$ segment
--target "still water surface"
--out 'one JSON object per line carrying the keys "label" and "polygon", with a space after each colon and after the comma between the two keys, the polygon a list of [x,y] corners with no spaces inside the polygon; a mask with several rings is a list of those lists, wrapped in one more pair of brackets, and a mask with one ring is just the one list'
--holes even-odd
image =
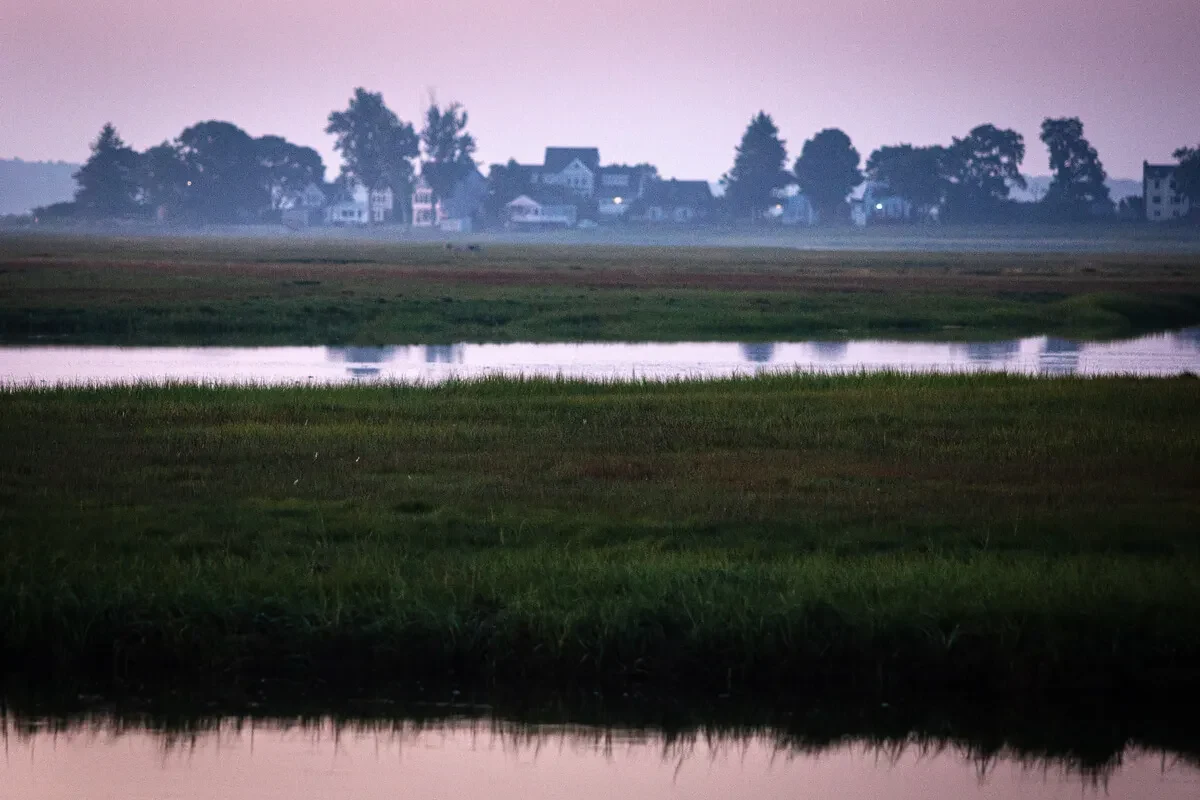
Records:
{"label": "still water surface", "polygon": [[1096,376],[1122,374],[1165,376],[1200,372],[1200,327],[1108,342],[1079,341],[1047,337],[977,343],[875,341],[871,340],[765,343],[557,343],[472,344],[377,347],[126,347],[0,346],[0,384],[106,383],[154,380],[279,384],[302,382],[341,383],[371,380],[437,382],[455,378],[477,378],[491,375],[567,377],[597,380],[715,378],[769,372],[917,371],[958,372],[999,371],[1028,374]]}
{"label": "still water surface", "polygon": [[575,727],[525,727],[498,723],[444,722],[422,728],[408,724],[334,727],[331,723],[227,722],[190,735],[158,733],[99,720],[62,730],[5,724],[5,754],[0,766],[0,797],[27,800],[164,800],[275,800],[441,798],[504,800],[698,798],[855,798],[955,800],[986,798],[1002,800],[1094,797],[1175,800],[1200,797],[1200,770],[1196,763],[1161,753],[1132,750],[1100,773],[1086,773],[1061,762],[1022,759],[1004,752],[982,756],[959,746],[897,742],[883,747],[850,741],[825,748],[805,747],[768,734],[664,739],[660,734]]}

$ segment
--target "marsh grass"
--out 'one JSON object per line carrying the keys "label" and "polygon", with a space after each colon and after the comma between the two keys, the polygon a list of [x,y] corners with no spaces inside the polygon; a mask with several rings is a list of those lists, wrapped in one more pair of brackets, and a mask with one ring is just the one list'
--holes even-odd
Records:
{"label": "marsh grass", "polygon": [[783,340],[872,336],[968,339],[1050,334],[1084,337],[1113,337],[1200,323],[1200,277],[1194,255],[1134,254],[802,251],[784,248],[489,245],[483,253],[451,253],[436,245],[334,240],[123,239],[98,237],[0,237],[0,342],[54,341],[120,344],[400,344],[450,341]]}
{"label": "marsh grass", "polygon": [[503,684],[687,687],[703,691],[808,691],[826,687],[892,694],[952,689],[991,697],[1051,692],[1192,690],[1200,673],[1200,539],[1200,434],[1196,381],[880,375],[601,385],[563,381],[494,379],[429,387],[261,388],[158,386],[0,392],[0,668],[11,674],[123,685],[276,679],[356,686],[398,679]]}

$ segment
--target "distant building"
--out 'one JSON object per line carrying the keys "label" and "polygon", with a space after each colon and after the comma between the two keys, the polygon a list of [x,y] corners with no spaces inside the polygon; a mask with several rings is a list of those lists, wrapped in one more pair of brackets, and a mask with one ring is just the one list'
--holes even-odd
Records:
{"label": "distant building", "polygon": [[356,185],[352,188],[339,187],[333,199],[325,209],[325,223],[335,225],[366,225],[372,223],[380,224],[392,221],[394,217],[394,193],[390,187],[379,190],[368,191],[363,185]]}
{"label": "distant building", "polygon": [[543,166],[532,173],[531,180],[534,186],[561,186],[584,198],[590,198],[594,196],[599,170],[600,157],[598,148],[546,147]]}
{"label": "distant building", "polygon": [[887,184],[869,180],[865,185],[862,201],[863,212],[866,224],[907,221],[912,218],[914,208],[912,202],[906,198],[891,191]]}
{"label": "distant building", "polygon": [[450,197],[441,199],[434,205],[432,187],[423,179],[419,180],[413,192],[412,201],[413,214],[412,223],[414,227],[428,227],[450,232],[470,232],[487,196],[488,187],[486,178],[476,169],[472,169],[455,187]]}
{"label": "distant building", "polygon": [[1178,191],[1175,165],[1154,165],[1144,161],[1143,172],[1143,191],[1146,219],[1152,222],[1163,222],[1180,219],[1187,216],[1191,210],[1190,199]]}
{"label": "distant building", "polygon": [[553,191],[556,187],[548,187],[541,190],[532,190],[527,194],[523,194],[507,204],[506,208],[509,226],[516,228],[563,227],[574,227],[578,221],[578,207],[569,196],[564,196],[563,191]]}
{"label": "distant building", "polygon": [[641,203],[644,209],[642,219],[649,222],[663,222],[688,223],[705,219],[713,210],[714,200],[710,185],[705,180],[673,180],[656,181],[649,186]]}
{"label": "distant building", "polygon": [[636,201],[642,199],[655,180],[655,172],[653,168],[645,166],[628,167],[624,166],[607,166],[599,168],[599,181],[594,190],[598,213],[601,219],[613,220],[623,218]]}
{"label": "distant building", "polygon": [[819,219],[818,212],[806,194],[802,193],[798,184],[793,183],[785,187],[771,191],[772,195],[777,201],[775,206],[768,212],[768,216],[777,217],[782,225],[789,226],[803,226],[810,227],[816,224]]}

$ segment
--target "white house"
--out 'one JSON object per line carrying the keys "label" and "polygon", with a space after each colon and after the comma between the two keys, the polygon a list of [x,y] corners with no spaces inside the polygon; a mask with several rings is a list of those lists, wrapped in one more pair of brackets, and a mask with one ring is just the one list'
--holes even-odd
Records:
{"label": "white house", "polygon": [[523,194],[507,204],[508,220],[512,226],[528,228],[548,226],[559,227],[573,227],[578,221],[578,208],[573,204],[542,202],[527,194]]}
{"label": "white house", "polygon": [[356,184],[351,190],[343,189],[338,197],[326,207],[325,220],[327,224],[340,225],[366,225],[372,223],[382,223],[390,221],[394,214],[394,193],[390,187],[368,192],[366,188],[360,184]]}
{"label": "white house", "polygon": [[547,147],[542,168],[531,171],[531,184],[562,187],[581,197],[590,198],[594,196],[598,175],[600,171],[599,162],[600,158],[598,148],[581,148]]}
{"label": "white house", "polygon": [[1144,161],[1143,172],[1143,195],[1145,202],[1146,220],[1153,222],[1164,222],[1187,217],[1191,210],[1190,199],[1179,192],[1175,165],[1154,165]]}
{"label": "white house", "polygon": [[482,207],[488,192],[487,179],[476,169],[472,169],[455,187],[450,196],[434,203],[432,189],[424,179],[419,180],[414,190],[412,199],[413,215],[413,227],[435,227],[442,231],[471,232],[476,217]]}

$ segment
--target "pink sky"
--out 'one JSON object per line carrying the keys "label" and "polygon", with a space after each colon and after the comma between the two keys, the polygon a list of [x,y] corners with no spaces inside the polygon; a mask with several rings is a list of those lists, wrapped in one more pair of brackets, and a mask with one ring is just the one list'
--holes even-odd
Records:
{"label": "pink sky", "polygon": [[518,3],[461,0],[421,3],[391,0],[212,0],[184,3],[167,0],[0,0],[0,157],[81,161],[100,126],[109,120],[139,149],[172,137],[196,120],[227,119],[255,134],[276,133],[323,152],[333,178],[338,162],[323,128],[329,110],[344,107],[355,85],[378,91],[405,120],[418,117],[431,88],[441,101],[460,100],[468,107],[481,161],[539,161],[545,145],[598,145],[605,161],[653,161],[665,176],[717,179],[731,164],[734,147],[751,115],[761,108],[775,116],[794,158],[806,138],[825,126],[844,128],[864,156],[885,142],[943,143],[985,121],[1022,131],[1029,147],[1025,173],[1049,172],[1037,134],[1042,117],[1079,115],[1112,176],[1139,177],[1142,159],[1167,160],[1175,147],[1200,142],[1200,58],[1200,1],[1176,0],[858,0],[853,3],[750,0],[522,0]]}

